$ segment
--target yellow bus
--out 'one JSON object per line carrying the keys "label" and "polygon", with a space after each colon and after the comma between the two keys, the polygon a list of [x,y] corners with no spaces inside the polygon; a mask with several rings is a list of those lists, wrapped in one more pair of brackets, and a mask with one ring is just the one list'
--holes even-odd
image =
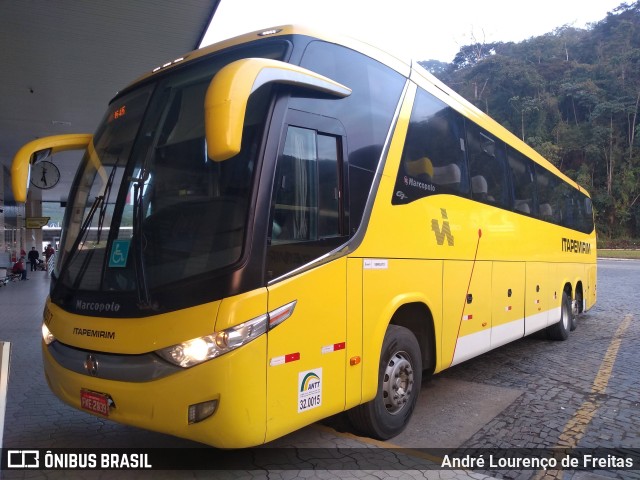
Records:
{"label": "yellow bus", "polygon": [[41,138],[24,146],[13,159],[12,178],[16,199],[25,200],[30,165],[59,150],[85,150],[67,202],[61,242],[42,327],[44,368],[50,389],[67,404],[104,418],[225,448],[239,448],[261,444],[344,410],[358,432],[384,440],[400,433],[410,419],[425,375],[434,373],[543,328],[551,339],[564,340],[576,324],[576,317],[596,301],[596,242],[589,194],[521,141],[418,66],[367,45],[288,25],[239,37],[191,53],[155,69],[114,96],[96,133]]}

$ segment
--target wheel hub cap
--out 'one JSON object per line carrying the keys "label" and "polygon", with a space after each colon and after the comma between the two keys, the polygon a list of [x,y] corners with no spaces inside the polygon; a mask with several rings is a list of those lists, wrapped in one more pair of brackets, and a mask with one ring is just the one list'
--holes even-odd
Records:
{"label": "wheel hub cap", "polygon": [[414,380],[414,373],[409,358],[410,358],[406,352],[397,352],[390,359],[384,373],[383,384],[383,398],[387,411],[392,414],[396,414],[403,409],[411,396]]}

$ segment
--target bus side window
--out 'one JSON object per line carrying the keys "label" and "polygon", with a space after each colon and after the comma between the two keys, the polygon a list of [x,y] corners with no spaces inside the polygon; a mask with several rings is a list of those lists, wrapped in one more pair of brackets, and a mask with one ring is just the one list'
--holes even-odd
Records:
{"label": "bus side window", "polygon": [[535,192],[533,163],[530,159],[513,149],[509,147],[507,151],[508,160],[512,181],[514,197],[514,210],[518,212],[535,215],[537,212],[537,203],[534,196]]}
{"label": "bus side window", "polygon": [[468,191],[464,146],[463,125],[461,116],[445,104],[422,89],[418,89],[410,120],[392,204],[405,204],[429,195],[446,193],[462,195],[466,195]]}
{"label": "bus side window", "polygon": [[268,250],[268,270],[271,278],[295,269],[317,258],[338,245],[345,233],[342,187],[341,137],[318,132],[314,130],[290,125],[287,130],[283,151],[278,160],[273,192],[271,232]]}
{"label": "bus side window", "polygon": [[351,88],[353,92],[348,97],[338,100],[331,98],[300,96],[293,95],[289,103],[290,108],[300,111],[311,112],[340,121],[348,141],[343,143],[345,165],[348,169],[348,186],[344,189],[349,196],[349,208],[348,217],[352,234],[358,230],[363,217],[367,201],[383,149],[384,142],[390,127],[406,80],[403,75],[375,60],[348,48],[323,41],[313,40],[305,47],[300,66],[326,76]]}
{"label": "bus side window", "polygon": [[276,176],[276,186],[274,202],[274,219],[272,229],[272,243],[280,243],[318,240],[322,238],[333,237],[340,235],[337,142],[335,137],[318,134],[313,130],[290,126],[288,130],[283,154],[278,164]]}
{"label": "bus side window", "polygon": [[560,181],[557,177],[536,163],[535,169],[536,175],[536,190],[538,201],[538,217],[543,220],[551,222],[560,225],[562,217],[561,212],[561,204],[557,195],[559,193],[557,188]]}
{"label": "bus side window", "polygon": [[510,198],[506,175],[505,158],[505,144],[471,122],[467,122],[467,151],[472,189],[472,198],[481,201],[501,207],[509,206]]}
{"label": "bus side window", "polygon": [[590,198],[582,193],[579,193],[578,196],[580,202],[582,206],[581,211],[581,221],[580,230],[584,233],[591,233],[594,228],[594,224],[592,203]]}

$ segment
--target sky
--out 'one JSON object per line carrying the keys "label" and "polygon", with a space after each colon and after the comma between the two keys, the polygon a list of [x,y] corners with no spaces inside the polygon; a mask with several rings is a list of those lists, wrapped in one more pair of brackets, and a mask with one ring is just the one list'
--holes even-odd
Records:
{"label": "sky", "polygon": [[583,29],[588,23],[599,21],[621,4],[622,0],[479,0],[315,0],[222,0],[201,46],[204,46],[241,34],[274,26],[294,23],[348,35],[418,61],[434,59],[450,63],[461,46],[478,42],[482,43],[520,41],[550,32],[564,24]]}

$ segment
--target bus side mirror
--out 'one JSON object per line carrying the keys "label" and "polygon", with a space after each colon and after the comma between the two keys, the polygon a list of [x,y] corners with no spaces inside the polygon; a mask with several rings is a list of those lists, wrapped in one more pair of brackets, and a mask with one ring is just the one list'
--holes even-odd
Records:
{"label": "bus side mirror", "polygon": [[85,149],[88,145],[92,138],[92,134],[67,134],[44,137],[34,140],[22,146],[14,156],[11,169],[12,186],[14,197],[17,202],[25,202],[26,200],[30,177],[30,171],[31,165],[46,158],[50,155],[59,151]]}
{"label": "bus side mirror", "polygon": [[269,83],[285,84],[342,98],[351,95],[351,89],[324,76],[298,66],[275,60],[260,58],[249,58],[235,61],[222,68],[213,78],[207,90],[205,101],[205,126],[208,157],[217,162],[227,160],[240,152],[243,127],[249,96],[260,87]]}

